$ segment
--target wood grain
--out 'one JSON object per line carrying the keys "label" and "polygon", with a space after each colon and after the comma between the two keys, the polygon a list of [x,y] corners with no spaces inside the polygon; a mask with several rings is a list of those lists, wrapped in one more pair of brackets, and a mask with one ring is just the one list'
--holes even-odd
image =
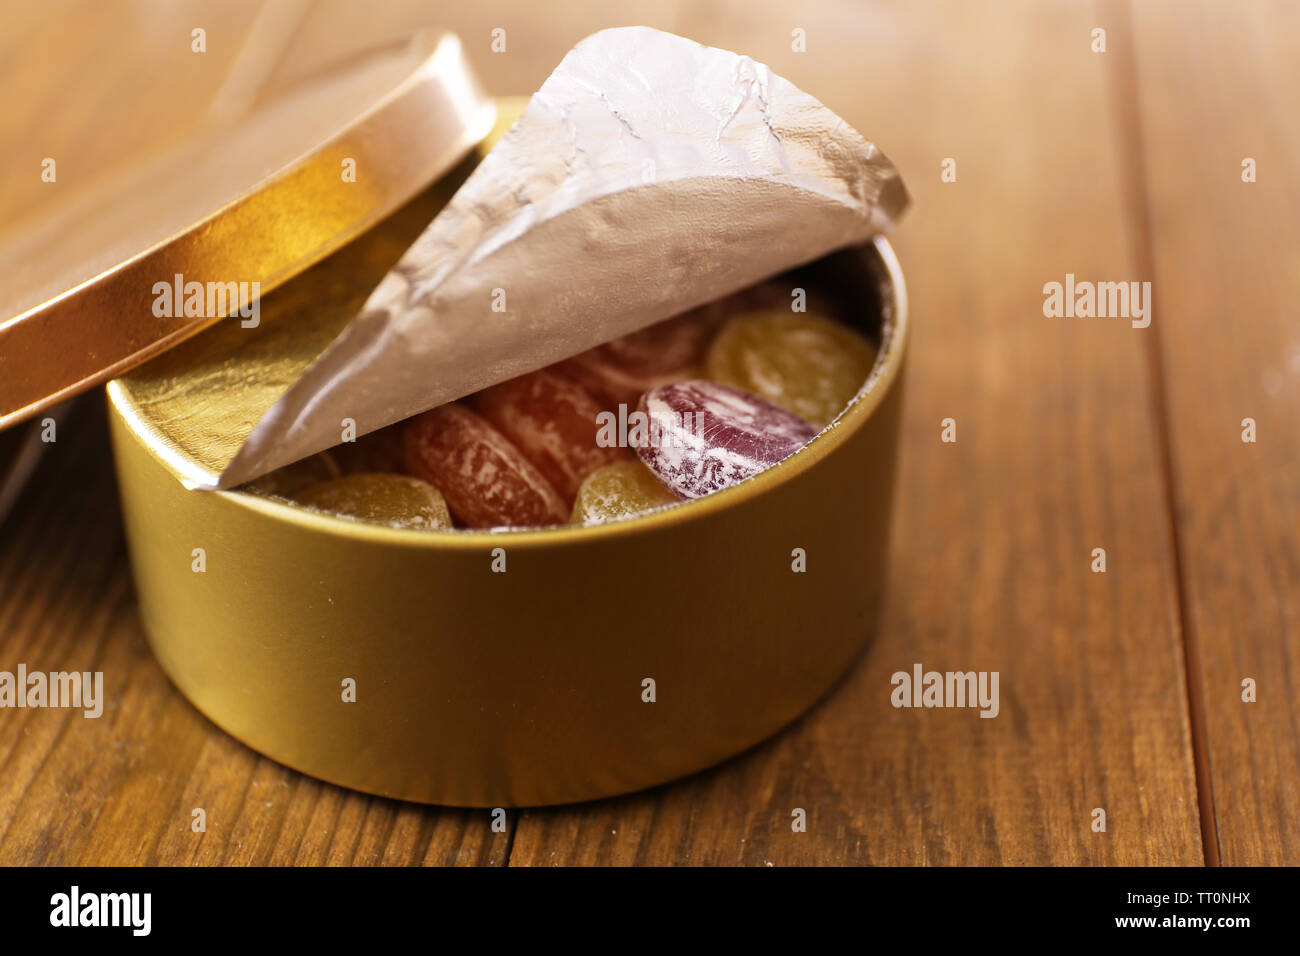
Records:
{"label": "wood grain", "polygon": [[[890,151],[915,193],[915,210],[897,234],[897,248],[909,278],[914,320],[890,592],[876,644],[830,699],[791,731],[713,773],[651,793],[574,809],[528,813],[521,821],[510,863],[873,863],[884,864],[1201,863],[1202,854],[1177,616],[1177,593],[1142,336],[1125,321],[1044,319],[1042,285],[1069,272],[1097,278],[1137,278],[1119,168],[1122,145],[1109,107],[1107,61],[1089,51],[1092,10],[1087,6],[875,5],[868,14],[833,4],[820,21],[747,2],[714,6],[711,22],[682,28],[702,41],[742,48],[825,101]],[[970,711],[892,709],[890,675],[918,663],[939,670],[997,670],[1001,676],[1002,713],[985,721]],[[810,54],[791,53],[790,30],[806,27]],[[1107,548],[1109,573],[1089,571],[1093,547]],[[957,158],[958,182],[940,183],[940,162]],[[1091,832],[1091,813],[1098,806],[1108,813],[1106,834]],[[940,442],[940,422],[957,419],[958,442]],[[808,833],[791,832],[793,809],[808,811]]]}
{"label": "wood grain", "polygon": [[[1300,65],[1293,42],[1300,33],[1300,9],[1290,3],[1244,7],[1202,2],[1133,4],[1145,181],[1149,199],[1160,354],[1166,386],[1188,636],[1200,650],[1199,686],[1204,702],[1218,846],[1224,864],[1300,865],[1300,438],[1300,128]],[[1242,182],[1242,161],[1249,156],[1257,163],[1257,182]],[[1257,682],[1257,701],[1244,703],[1242,680]],[[1257,442],[1241,440],[1246,417],[1256,422]]]}
{"label": "wood grain", "polygon": [[[588,805],[509,813],[506,833],[492,833],[489,815],[373,799],[303,777],[254,754],[208,723],[172,687],[151,657],[135,611],[99,398],[81,404],[0,532],[0,668],[104,670],[108,707],[99,721],[56,710],[0,711],[0,864],[380,864],[1205,863],[1297,862],[1300,764],[1296,728],[1300,346],[1294,312],[1300,272],[1297,193],[1295,14],[1280,6],[1117,4],[826,2],[792,8],[772,0],[628,5],[480,3],[433,11],[427,4],[322,1],[306,6],[279,68],[290,75],[331,50],[381,41],[432,21],[459,31],[490,92],[533,90],[576,39],[603,26],[640,21],[753,55],[820,98],[891,152],[916,199],[896,241],[911,287],[914,321],[889,598],[875,643],[829,697],[786,732],[719,768],[645,793]],[[176,57],[169,38],[197,16],[185,3],[149,17],[138,4],[66,2],[7,11],[0,43],[0,88],[24,90],[16,108],[0,111],[0,219],[40,213],[39,156],[84,149],[108,163],[153,150],[220,95],[238,51],[257,30],[258,3],[204,5],[202,18],[225,52],[200,64]],[[1157,311],[1152,329],[1132,329],[1125,320],[1044,318],[1042,285],[1070,273],[1097,280],[1154,280]],[[891,708],[890,675],[919,661],[927,668],[999,671],[1001,714]],[[141,99],[140,121],[126,131],[97,128],[94,105],[116,95]],[[88,93],[65,65],[128,49],[133,64],[101,63]],[[1240,703],[1241,677],[1259,679],[1259,703]],[[1259,160],[1260,182],[1240,183],[1243,155]],[[1241,445],[1239,420],[1258,420],[1259,442]],[[490,52],[491,28],[507,29],[508,53]],[[940,442],[940,420],[957,419],[957,443]],[[1089,49],[1097,25],[1112,39],[1105,55]],[[1108,572],[1091,573],[1092,548],[1107,549]],[[944,157],[957,159],[957,183],[939,182]],[[807,811],[808,832],[791,832],[793,809]],[[793,29],[806,30],[807,54],[790,49]],[[191,831],[192,810],[206,810],[207,832]],[[1095,807],[1107,811],[1106,833],[1091,831]],[[13,179],[31,163],[36,186]]]}

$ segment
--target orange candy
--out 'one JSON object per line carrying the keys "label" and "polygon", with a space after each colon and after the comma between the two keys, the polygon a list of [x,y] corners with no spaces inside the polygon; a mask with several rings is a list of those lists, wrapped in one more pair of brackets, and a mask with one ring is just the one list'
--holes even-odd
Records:
{"label": "orange candy", "polygon": [[537,467],[525,457],[519,448],[478,414],[460,403],[449,403],[407,420],[402,431],[407,472],[440,489],[457,524],[471,528],[542,526],[566,523],[571,508]]}
{"label": "orange candy", "polygon": [[478,393],[469,400],[472,408],[514,444],[571,506],[582,482],[590,473],[605,465],[633,457],[630,449],[597,445],[601,405],[578,384],[550,369],[542,369],[493,386]]}

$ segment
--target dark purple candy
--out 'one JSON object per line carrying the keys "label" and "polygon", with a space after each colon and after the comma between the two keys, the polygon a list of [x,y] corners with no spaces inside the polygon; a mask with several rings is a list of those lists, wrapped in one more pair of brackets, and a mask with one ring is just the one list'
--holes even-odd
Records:
{"label": "dark purple candy", "polygon": [[727,385],[698,380],[662,385],[643,394],[638,408],[648,418],[649,428],[638,431],[633,422],[628,434],[641,459],[670,490],[685,498],[696,498],[737,483],[776,464],[804,446],[819,431],[803,419],[755,395]]}

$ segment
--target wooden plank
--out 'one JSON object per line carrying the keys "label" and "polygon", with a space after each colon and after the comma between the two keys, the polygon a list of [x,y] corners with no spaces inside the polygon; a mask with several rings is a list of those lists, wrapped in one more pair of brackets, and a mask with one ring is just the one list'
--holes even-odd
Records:
{"label": "wooden plank", "polygon": [[[1109,321],[1043,319],[1041,285],[1069,272],[1102,279],[1139,278],[1134,222],[1120,189],[1123,142],[1107,105],[1112,63],[1088,50],[1091,7],[972,6],[955,2],[940,6],[826,4],[793,14],[774,2],[620,9],[621,22],[647,22],[754,55],[814,93],[888,148],[908,176],[918,202],[898,241],[912,287],[915,322],[890,599],[877,643],[827,702],[785,734],[715,771],[625,800],[523,814],[511,862],[701,862],[1194,863],[1202,861],[1177,619],[1177,592],[1142,331]],[[503,863],[512,834],[490,834],[486,814],[414,807],[349,793],[287,771],[234,743],[195,712],[170,686],[148,652],[135,615],[100,418],[96,411],[69,427],[0,538],[0,664],[105,670],[110,709],[99,722],[48,710],[0,718],[0,863]],[[559,15],[493,3],[438,14],[463,34],[491,92],[532,90],[577,38],[610,23],[606,12],[567,4]],[[1001,716],[983,721],[970,712],[893,710],[888,675],[918,661],[932,668],[1000,671]],[[509,29],[510,52],[494,55],[469,40],[498,25]],[[411,23],[383,8],[367,11],[374,38]],[[1090,574],[1091,548],[1107,547],[1111,571]],[[940,184],[938,162],[958,157],[958,183]],[[957,418],[959,442],[940,444],[939,420]],[[792,808],[808,810],[809,833],[790,833]],[[188,830],[193,807],[208,809],[208,833]],[[807,30],[808,54],[789,49],[793,28]],[[1107,809],[1107,833],[1092,833],[1090,812]]]}
{"label": "wooden plank", "polygon": [[[582,807],[528,812],[520,822],[510,863],[1198,864],[1203,860],[1177,616],[1177,586],[1142,334],[1125,320],[1044,318],[1042,287],[1071,273],[1095,280],[1137,280],[1132,219],[1121,190],[1121,144],[1110,106],[1111,61],[1089,49],[1096,15],[1086,4],[830,4],[809,9],[748,2],[714,5],[707,20],[682,19],[677,32],[753,55],[813,93],[886,148],[908,176],[916,206],[896,238],[911,289],[915,324],[888,605],[874,647],[828,700],[788,732],[717,770],[652,792]],[[889,676],[918,662],[931,669],[1000,671],[1001,714],[985,721],[970,711],[893,709]],[[1092,548],[1107,549],[1109,572],[1090,573]],[[958,159],[957,183],[939,182],[944,157]],[[958,442],[940,443],[940,421],[957,420]],[[808,833],[792,833],[793,809],[808,811]],[[791,51],[791,30],[805,29],[808,53]],[[1092,832],[1092,810],[1108,813],[1106,833]]]}
{"label": "wooden plank", "polygon": [[[1198,686],[1204,702],[1219,851],[1224,864],[1300,864],[1300,497],[1300,129],[1300,62],[1295,53],[1300,7],[1282,2],[1234,6],[1212,3],[1133,3],[1145,186],[1149,192],[1158,340],[1166,393],[1188,634],[1200,650]],[[1244,703],[1242,681],[1257,681],[1257,701]],[[1245,158],[1256,160],[1256,183],[1242,181]],[[1257,441],[1242,442],[1245,418],[1256,421]]]}

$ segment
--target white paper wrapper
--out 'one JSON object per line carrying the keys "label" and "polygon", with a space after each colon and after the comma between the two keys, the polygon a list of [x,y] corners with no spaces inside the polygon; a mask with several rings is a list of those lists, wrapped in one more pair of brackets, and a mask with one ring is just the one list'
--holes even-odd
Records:
{"label": "white paper wrapper", "polygon": [[371,295],[363,311],[257,424],[216,485],[228,488],[340,442],[344,419],[354,420],[358,435],[588,349],[889,229],[909,201],[897,171],[881,152],[827,108],[758,62],[642,26],[601,31],[576,45],[534,96],[521,117]]}

